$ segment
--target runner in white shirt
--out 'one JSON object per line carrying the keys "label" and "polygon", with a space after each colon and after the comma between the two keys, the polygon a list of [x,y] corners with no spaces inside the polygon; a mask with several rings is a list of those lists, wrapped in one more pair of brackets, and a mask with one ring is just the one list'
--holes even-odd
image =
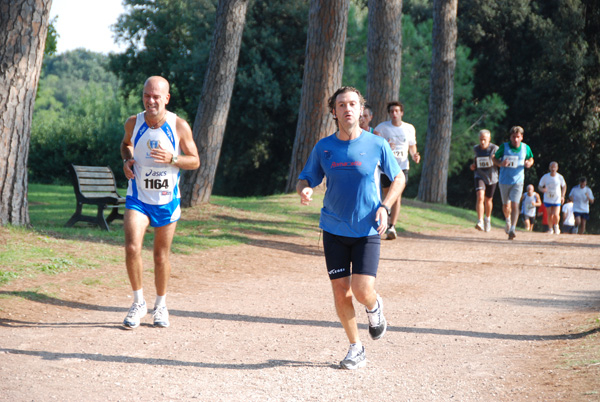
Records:
{"label": "runner in white shirt", "polygon": [[197,169],[200,163],[197,149],[190,126],[185,120],[166,110],[170,97],[168,81],[159,75],[146,79],[143,90],[143,99],[144,111],[128,118],[125,124],[125,133],[120,147],[125,177],[129,179],[124,218],[126,266],[133,294],[133,303],[122,325],[127,329],[137,328],[148,310],[143,291],[143,265],[142,261],[143,241],[148,226],[152,226],[154,230],[153,252],[156,299],[154,304],[153,321],[154,327],[169,327],[169,316],[166,304],[166,295],[171,266],[169,260],[171,245],[177,223],[180,217],[180,194],[179,187],[180,169]]}
{"label": "runner in white shirt", "polygon": [[594,203],[594,197],[592,191],[587,185],[587,180],[585,177],[581,177],[579,181],[579,185],[573,188],[570,193],[570,197],[573,201],[573,208],[575,219],[575,223],[578,228],[578,234],[582,234],[585,233],[586,223],[589,219],[589,205]]}
{"label": "runner in white shirt", "polygon": [[562,207],[563,219],[562,233],[575,234],[577,233],[575,223],[575,219],[573,211],[573,203],[571,199],[567,199]]}
{"label": "runner in white shirt", "polygon": [[[381,123],[375,127],[375,131],[380,133],[381,136],[387,140],[390,145],[396,159],[405,176],[405,183],[408,183],[409,162],[408,159],[409,154],[415,163],[420,163],[420,156],[417,150],[416,135],[416,131],[413,125],[402,121],[404,111],[404,107],[402,103],[396,101],[388,103],[387,110],[391,120]],[[386,240],[392,240],[396,239],[397,235],[395,227],[399,214],[401,205],[401,194],[391,208],[390,225],[386,233]],[[385,175],[381,175],[381,183],[384,197],[387,195],[391,182]]]}
{"label": "runner in white shirt", "polygon": [[563,176],[558,173],[558,163],[553,161],[549,166],[549,173],[545,174],[540,180],[538,187],[541,192],[544,193],[544,197],[543,202],[548,211],[548,223],[550,228],[549,233],[560,234],[559,224],[560,218],[560,210],[561,206],[564,202],[567,188],[566,183]]}
{"label": "runner in white shirt", "polygon": [[527,187],[527,191],[522,197],[521,201],[522,211],[523,217],[522,217],[525,228],[528,231],[532,231],[534,226],[536,222],[536,208],[541,206],[542,204],[540,197],[534,190],[534,186],[530,183]]}

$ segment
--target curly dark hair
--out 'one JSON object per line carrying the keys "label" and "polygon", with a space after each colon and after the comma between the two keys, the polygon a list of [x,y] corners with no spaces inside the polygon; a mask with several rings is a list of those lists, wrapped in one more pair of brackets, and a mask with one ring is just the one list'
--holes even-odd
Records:
{"label": "curly dark hair", "polygon": [[[345,86],[338,89],[328,100],[328,106],[331,114],[335,109],[335,102],[338,95],[348,92],[355,92],[358,96],[361,107],[365,106],[366,102],[359,90],[353,87],[349,86]],[[337,124],[337,119],[335,116],[334,119]]]}
{"label": "curly dark hair", "polygon": [[391,108],[395,106],[398,106],[403,113],[404,109],[404,105],[401,102],[397,101],[392,101],[387,104],[387,112],[389,113]]}

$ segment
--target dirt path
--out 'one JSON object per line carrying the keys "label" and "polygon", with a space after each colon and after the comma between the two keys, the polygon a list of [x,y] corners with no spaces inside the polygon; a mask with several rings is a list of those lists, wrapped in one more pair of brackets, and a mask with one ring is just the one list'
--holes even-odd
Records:
{"label": "dirt path", "polygon": [[[599,251],[600,236],[556,236],[519,232],[516,241],[509,242],[500,228],[486,234],[468,230],[417,235],[403,234],[395,242],[384,242],[377,287],[385,302],[385,312],[390,325],[386,336],[378,341],[368,340],[365,313],[360,309],[361,334],[367,350],[368,366],[355,372],[336,369],[347,350],[347,341],[336,317],[317,234],[311,239],[255,235],[253,244],[173,257],[173,274],[168,299],[172,327],[163,330],[150,327],[150,315],[136,331],[121,330],[120,324],[131,302],[123,264],[110,265],[93,272],[78,270],[52,277],[17,280],[0,288],[0,352],[0,401],[165,401],[528,401],[600,401],[600,323]],[[148,270],[145,277],[147,299],[153,300],[152,272]],[[51,279],[54,296],[40,297],[31,289],[46,289]],[[89,285],[90,275],[101,279]]]}

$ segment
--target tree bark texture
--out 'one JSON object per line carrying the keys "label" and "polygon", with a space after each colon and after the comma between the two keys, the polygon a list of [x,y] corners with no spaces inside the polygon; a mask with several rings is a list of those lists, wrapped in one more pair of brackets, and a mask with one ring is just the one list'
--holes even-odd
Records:
{"label": "tree bark texture", "polygon": [[300,106],[297,126],[286,190],[290,192],[295,191],[296,182],[315,144],[322,138],[335,132],[337,127],[328,108],[327,101],[341,85],[342,78],[349,5],[349,0],[312,0],[310,5],[305,64]]}
{"label": "tree bark texture", "polygon": [[447,181],[452,129],[454,76],[456,60],[457,22],[457,0],[433,0],[433,36],[432,67],[430,79],[429,115],[423,168],[421,178],[418,195],[418,199],[426,202],[447,203]]}
{"label": "tree bark texture", "polygon": [[388,119],[387,104],[391,101],[398,100],[401,82],[402,31],[402,0],[368,0],[368,22],[367,61],[368,65],[366,98],[373,111],[373,127]]}
{"label": "tree bark texture", "polygon": [[0,0],[0,225],[29,225],[29,219],[27,195],[28,191],[27,165],[33,110],[44,52],[46,38],[48,29],[51,0]]}
{"label": "tree bark texture", "polygon": [[197,145],[201,164],[199,169],[191,171],[185,171],[183,175],[182,194],[182,207],[188,207],[207,202],[211,196],[222,145],[234,84],[246,15],[248,0],[220,0],[217,11],[215,29],[206,73],[197,114],[193,128],[194,139]]}

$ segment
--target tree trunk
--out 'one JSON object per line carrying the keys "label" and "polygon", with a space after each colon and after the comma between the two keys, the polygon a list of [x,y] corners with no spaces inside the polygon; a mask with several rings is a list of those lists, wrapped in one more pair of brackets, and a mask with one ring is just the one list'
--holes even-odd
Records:
{"label": "tree trunk", "polygon": [[372,127],[388,119],[387,108],[387,103],[398,99],[401,81],[402,31],[402,0],[368,0],[368,22],[367,61],[368,65],[366,98],[373,111],[373,120]]}
{"label": "tree trunk", "polygon": [[45,42],[48,29],[51,0],[0,0],[0,211],[0,225],[29,225],[29,218],[27,196],[28,189],[27,172],[27,165],[33,109],[44,52]]}
{"label": "tree trunk", "polygon": [[432,67],[430,81],[429,115],[423,168],[421,178],[418,195],[418,199],[426,202],[447,203],[447,181],[452,128],[453,106],[454,74],[456,62],[457,22],[457,0],[434,0],[433,7],[433,36]]}
{"label": "tree trunk", "polygon": [[327,102],[336,90],[341,86],[349,6],[349,0],[312,0],[310,5],[306,52],[301,99],[297,128],[286,189],[288,192],[295,191],[296,182],[315,144],[322,138],[336,131],[336,126],[328,109]]}
{"label": "tree trunk", "polygon": [[188,207],[209,201],[213,187],[227,120],[236,73],[246,15],[248,0],[220,0],[218,5],[215,28],[209,60],[193,130],[194,139],[198,148],[201,165],[199,169],[192,171],[185,171],[183,175],[182,194],[182,207]]}

